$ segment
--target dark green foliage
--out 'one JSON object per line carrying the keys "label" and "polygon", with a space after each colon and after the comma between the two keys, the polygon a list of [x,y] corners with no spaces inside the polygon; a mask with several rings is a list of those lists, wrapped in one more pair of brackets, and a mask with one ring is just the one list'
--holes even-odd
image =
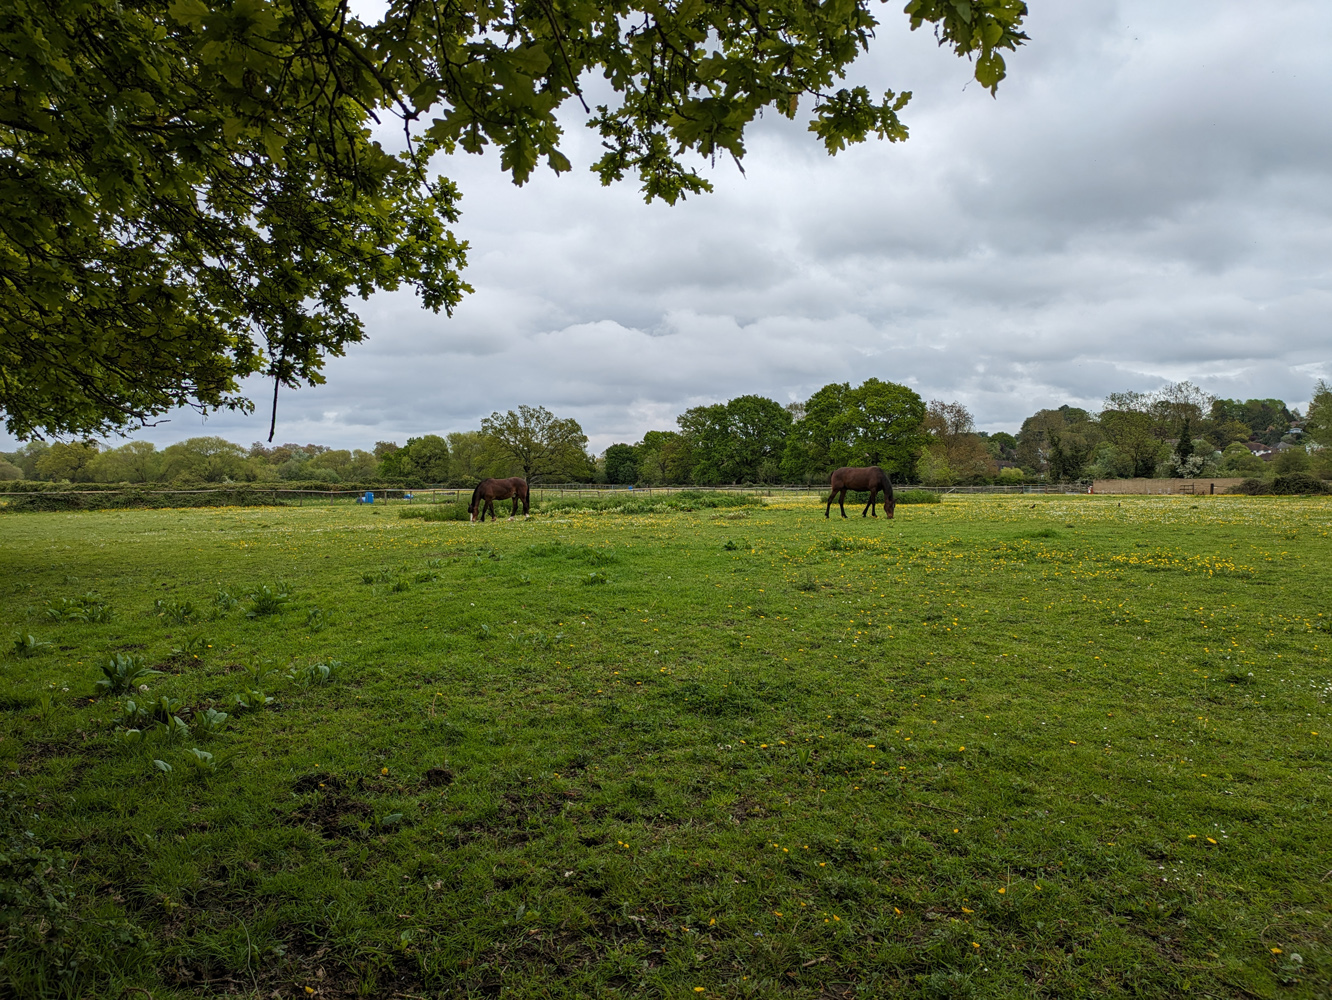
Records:
{"label": "dark green foliage", "polygon": [[259,506],[298,506],[307,501],[327,501],[335,497],[350,503],[356,495],[370,488],[381,501],[389,496],[399,500],[404,490],[396,487],[387,490],[379,483],[362,484],[340,483],[336,485],[314,481],[294,481],[275,484],[232,484],[218,487],[200,484],[190,488],[167,486],[127,487],[123,484],[104,484],[84,483],[69,485],[55,483],[29,482],[0,484],[21,494],[5,498],[0,512],[12,513],[62,511]]}
{"label": "dark green foliage", "polygon": [[285,607],[292,599],[286,584],[279,580],[273,587],[263,584],[245,596],[250,602],[250,606],[246,611],[246,617],[251,619],[281,614]]}
{"label": "dark green foliage", "polygon": [[164,617],[177,624],[184,624],[197,614],[197,610],[191,601],[177,601],[170,599],[159,599],[154,603],[159,617]]}
{"label": "dark green foliage", "polygon": [[142,658],[120,653],[116,653],[99,665],[104,676],[96,682],[95,687],[99,693],[119,695],[132,690],[147,677],[157,675],[162,672],[147,667]]}
{"label": "dark green foliage", "polygon": [[1307,473],[1293,473],[1288,475],[1278,476],[1271,480],[1247,479],[1227,490],[1228,493],[1257,496],[1268,495],[1318,495],[1332,492],[1327,483],[1318,477]]}
{"label": "dark green foliage", "polygon": [[795,424],[787,439],[781,459],[781,475],[789,482],[826,483],[832,470],[845,466],[880,466],[897,479],[912,477],[927,438],[922,429],[926,413],[926,405],[917,393],[906,386],[871,378],[852,390],[850,383],[825,385],[803,405],[803,415]]}
{"label": "dark green foliage", "polygon": [[606,450],[604,455],[606,482],[613,484],[629,485],[636,483],[639,477],[638,458],[634,448],[627,444],[612,444]]}
{"label": "dark green foliage", "polygon": [[1192,457],[1194,453],[1193,432],[1193,426],[1191,416],[1185,413],[1174,452],[1177,466],[1183,468]]}
{"label": "dark green foliage", "polygon": [[1074,435],[1067,436],[1051,429],[1047,435],[1049,447],[1047,457],[1049,479],[1053,482],[1063,482],[1076,481],[1083,478],[1085,468],[1095,444],[1085,438]]}
{"label": "dark green foliage", "polygon": [[50,642],[40,641],[32,634],[28,633],[15,638],[12,648],[14,655],[21,658],[26,658],[38,655],[53,646]]}
{"label": "dark green foliage", "polygon": [[1212,421],[1219,424],[1231,421],[1238,422],[1248,429],[1250,439],[1269,445],[1276,445],[1289,428],[1294,417],[1284,402],[1278,399],[1251,399],[1243,401],[1232,399],[1216,399],[1211,404],[1209,415]]}
{"label": "dark green foliage", "polygon": [[493,444],[498,451],[506,455],[531,487],[541,482],[585,482],[592,480],[594,472],[591,459],[586,452],[587,438],[578,422],[572,418],[559,418],[543,407],[520,405],[517,411],[495,412],[482,420],[482,432]]}
{"label": "dark green foliage", "polygon": [[409,438],[405,446],[385,453],[381,460],[378,471],[380,478],[389,481],[407,481],[424,484],[436,484],[448,481],[450,470],[450,453],[447,441],[438,435],[425,435],[419,438]]}
{"label": "dark green foliage", "polygon": [[699,484],[774,482],[780,478],[780,460],[792,420],[790,412],[774,401],[757,395],[745,395],[725,403],[691,408],[677,418],[682,436],[689,442],[694,464],[689,476],[692,482]]}
{"label": "dark green foliage", "polygon": [[47,617],[59,621],[68,621],[88,623],[95,622],[109,622],[113,617],[113,610],[96,593],[89,593],[80,597],[60,599],[57,603],[47,604],[46,613]]}

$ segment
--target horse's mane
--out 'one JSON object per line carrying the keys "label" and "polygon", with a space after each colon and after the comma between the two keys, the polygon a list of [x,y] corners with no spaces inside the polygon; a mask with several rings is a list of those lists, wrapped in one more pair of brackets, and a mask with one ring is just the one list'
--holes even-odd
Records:
{"label": "horse's mane", "polygon": [[474,512],[477,506],[479,492],[482,484],[478,483],[473,492],[469,507],[469,512]]}

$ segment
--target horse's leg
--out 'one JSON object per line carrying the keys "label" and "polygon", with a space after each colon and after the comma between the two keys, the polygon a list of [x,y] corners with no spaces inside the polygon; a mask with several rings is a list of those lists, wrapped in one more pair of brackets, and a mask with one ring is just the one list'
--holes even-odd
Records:
{"label": "horse's leg", "polygon": [[841,490],[838,500],[842,518],[848,518],[845,512],[844,503],[847,493],[848,488],[844,486]]}
{"label": "horse's leg", "polygon": [[877,488],[872,488],[870,492],[870,498],[862,512],[862,517],[865,517],[870,510],[875,501],[877,494]]}
{"label": "horse's leg", "polygon": [[511,513],[507,520],[512,521],[516,515],[518,508],[519,500],[516,490],[512,498],[512,502]]}
{"label": "horse's leg", "polygon": [[825,511],[825,519],[829,518],[831,505],[837,494],[837,488],[833,487],[829,497],[827,501],[827,505]]}

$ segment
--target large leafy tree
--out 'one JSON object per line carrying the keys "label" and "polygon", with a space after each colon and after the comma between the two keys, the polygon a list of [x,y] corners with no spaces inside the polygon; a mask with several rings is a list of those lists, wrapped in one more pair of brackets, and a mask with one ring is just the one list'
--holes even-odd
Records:
{"label": "large leafy tree", "polygon": [[654,484],[687,482],[693,465],[692,451],[686,438],[674,431],[647,431],[636,449],[640,478],[645,482]]}
{"label": "large leafy tree", "polygon": [[439,435],[428,434],[417,438],[411,438],[404,447],[384,454],[377,471],[383,478],[421,484],[438,484],[449,480],[451,471],[450,450],[447,440]]}
{"label": "large leafy tree", "polygon": [[[743,157],[745,129],[765,108],[793,118],[805,101],[812,131],[831,153],[873,135],[896,141],[908,134],[898,115],[910,96],[841,85],[846,68],[868,45],[877,25],[869,0],[670,0],[643,4],[621,0],[462,0],[444,5],[392,0],[379,20],[362,21],[340,0],[8,0],[0,14],[0,401],[9,430],[20,436],[103,431],[143,423],[174,406],[250,408],[238,380],[262,372],[278,387],[319,383],[324,358],[362,339],[363,325],[348,300],[382,289],[411,285],[428,308],[450,310],[468,289],[460,277],[467,246],[451,234],[459,193],[435,171],[442,155],[498,147],[501,167],[522,184],[540,163],[565,171],[559,110],[577,99],[606,150],[593,167],[605,184],[634,173],[647,198],[669,201],[710,188],[689,157]],[[1023,0],[911,0],[904,10],[913,29],[929,24],[942,43],[974,61],[976,80],[993,91],[1005,74],[1003,53],[1022,43]],[[614,100],[591,109],[580,90],[589,75],[601,75]],[[405,133],[400,154],[385,149],[371,126],[395,120]]]}
{"label": "large leafy tree", "polygon": [[638,456],[633,446],[622,443],[609,445],[604,454],[606,482],[613,484],[635,484],[639,477]]}
{"label": "large leafy tree", "polygon": [[1049,473],[1055,481],[1080,478],[1088,461],[1104,438],[1104,434],[1093,415],[1083,408],[1065,404],[1056,409],[1042,409],[1025,419],[1015,440],[1017,461],[1032,474]]}
{"label": "large leafy tree", "polygon": [[879,466],[906,479],[914,475],[916,463],[928,439],[922,428],[927,408],[918,393],[904,385],[871,378],[846,394],[844,410],[830,424],[834,443],[830,456],[838,465]]}
{"label": "large leafy tree", "polygon": [[834,438],[834,424],[840,425],[840,418],[847,405],[847,397],[851,391],[849,383],[834,383],[826,385],[817,391],[805,402],[788,438],[782,461],[782,474],[788,481],[825,482],[830,472],[843,463],[834,459],[833,454],[848,443]]}
{"label": "large leafy tree", "polygon": [[1319,380],[1315,387],[1308,412],[1305,431],[1309,438],[1326,448],[1332,446],[1332,388],[1325,380]]}
{"label": "large leafy tree", "polygon": [[691,475],[692,481],[703,484],[775,481],[779,476],[779,463],[791,423],[791,414],[776,401],[756,395],[745,395],[721,404],[691,408],[677,418],[683,437],[689,441],[695,463]]}
{"label": "large leafy tree", "polygon": [[586,481],[592,478],[594,471],[592,462],[586,452],[587,438],[574,418],[558,418],[543,407],[520,406],[518,411],[496,412],[482,421],[482,432],[493,440],[498,451],[506,454],[529,483]]}
{"label": "large leafy tree", "polygon": [[936,466],[947,469],[951,478],[968,482],[979,481],[992,474],[993,462],[984,441],[975,431],[974,417],[963,403],[932,400],[928,405],[923,427],[929,441],[926,457],[931,458]]}
{"label": "large leafy tree", "polygon": [[831,383],[814,393],[801,407],[803,412],[788,437],[782,460],[782,473],[787,479],[806,482],[825,481],[830,472],[841,466],[879,466],[900,477],[913,476],[920,453],[930,440],[922,428],[927,408],[919,395],[907,386],[872,378],[853,389],[849,383]]}
{"label": "large leafy tree", "polygon": [[1100,413],[1099,422],[1106,438],[1127,461],[1132,477],[1152,477],[1157,464],[1168,450],[1163,435],[1158,434],[1158,411],[1152,394],[1133,391],[1108,394],[1105,400],[1105,409]]}

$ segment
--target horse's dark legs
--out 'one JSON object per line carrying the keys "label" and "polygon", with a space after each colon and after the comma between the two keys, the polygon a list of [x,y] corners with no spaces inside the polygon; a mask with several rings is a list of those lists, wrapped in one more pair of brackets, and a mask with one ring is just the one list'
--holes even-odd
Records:
{"label": "horse's dark legs", "polygon": [[837,489],[834,487],[827,501],[827,505],[825,511],[825,519],[829,518],[831,505],[837,494]]}
{"label": "horse's dark legs", "polygon": [[870,492],[870,499],[862,513],[862,517],[865,517],[867,512],[871,512],[873,517],[877,517],[877,514],[872,512],[877,499],[877,488],[872,488]]}
{"label": "horse's dark legs", "polygon": [[516,516],[518,509],[519,499],[515,491],[512,501],[511,513],[508,520],[512,520]]}
{"label": "horse's dark legs", "polygon": [[843,487],[840,492],[838,500],[842,518],[846,519],[847,517],[845,512],[844,503],[847,493],[847,488]]}

